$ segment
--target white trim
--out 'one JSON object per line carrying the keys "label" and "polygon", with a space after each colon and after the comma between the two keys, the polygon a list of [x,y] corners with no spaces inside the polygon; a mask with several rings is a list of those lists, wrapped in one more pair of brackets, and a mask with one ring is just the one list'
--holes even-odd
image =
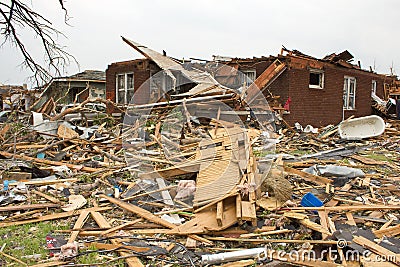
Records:
{"label": "white trim", "polygon": [[[116,85],[115,87],[116,97],[115,101],[117,104],[129,104],[130,99],[127,99],[128,95],[128,91],[134,91],[134,73],[132,72],[129,72],[125,73],[117,73],[116,76]],[[123,76],[124,78],[124,86],[123,88],[119,88],[119,79],[118,81],[119,76]],[[128,75],[129,75],[132,74],[132,87],[128,88]],[[119,102],[120,91],[121,92],[123,92],[123,98],[122,103]]]}
{"label": "white trim", "polygon": [[[343,109],[346,110],[355,110],[356,106],[356,87],[357,81],[355,77],[348,76],[344,76],[343,98]],[[354,83],[354,92],[351,94],[349,90],[352,80]],[[354,104],[351,106],[349,106],[350,101],[351,97],[353,99],[352,103]]]}
{"label": "white trim", "polygon": [[376,80],[372,80],[371,83],[371,94],[375,94],[376,95],[377,86],[377,82]]}
{"label": "white trim", "polygon": [[309,72],[309,74],[313,73],[314,74],[319,74],[320,76],[320,85],[314,85],[310,84],[310,80],[309,83],[309,88],[312,89],[324,89],[324,71],[319,69],[311,69],[310,67]]}

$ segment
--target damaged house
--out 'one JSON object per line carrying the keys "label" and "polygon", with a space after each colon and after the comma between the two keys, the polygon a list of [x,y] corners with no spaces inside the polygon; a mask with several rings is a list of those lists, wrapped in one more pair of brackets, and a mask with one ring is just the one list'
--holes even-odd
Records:
{"label": "damaged house", "polygon": [[[385,76],[361,68],[360,63],[356,65],[352,63],[354,57],[347,51],[337,54],[333,53],[321,59],[306,55],[296,50],[292,51],[282,49],[281,55],[275,56],[243,59],[239,58],[230,58],[214,56],[214,60],[202,63],[185,63],[194,65],[198,71],[211,73],[216,82],[228,88],[237,89],[250,103],[252,98],[260,88],[272,109],[279,113],[288,124],[293,125],[296,121],[303,125],[309,124],[317,127],[330,124],[336,124],[343,120],[352,116],[357,117],[373,114],[371,94],[376,94],[379,98],[384,98],[384,90]],[[181,62],[159,54],[155,57],[142,53],[147,58],[109,64],[106,72],[107,80],[107,99],[115,102],[120,105],[127,105],[138,88],[142,86],[147,86],[147,90],[142,90],[135,97],[132,103],[139,104],[151,103],[163,96],[156,95],[159,87],[172,88],[173,80],[169,79],[170,75],[164,72],[164,76],[155,78],[155,74],[165,69],[165,60],[174,61],[180,66],[185,66]],[[136,49],[135,45],[124,39],[131,46]],[[115,112],[112,107],[108,112]],[[178,81],[178,85],[186,82]]]}
{"label": "damaged house", "polygon": [[223,62],[239,70],[246,79],[238,77],[236,81],[236,86],[243,86],[243,81],[248,87],[247,92],[251,93],[250,83],[254,82],[263,92],[273,109],[280,112],[284,119],[292,126],[296,121],[303,125],[321,126],[331,124],[336,124],[351,116],[359,117],[373,114],[371,92],[382,98],[384,97],[384,90],[385,76],[369,71],[364,70],[359,66],[351,63],[353,56],[347,51],[338,54],[332,54],[321,59],[305,55],[298,51],[282,51],[281,55],[275,56],[246,59],[235,58]]}
{"label": "damaged house", "polygon": [[44,112],[52,109],[58,104],[63,104],[80,103],[89,98],[105,98],[106,77],[104,71],[92,70],[86,70],[86,71],[65,77],[56,77],[44,86],[39,100],[34,104],[33,109],[39,112]]}

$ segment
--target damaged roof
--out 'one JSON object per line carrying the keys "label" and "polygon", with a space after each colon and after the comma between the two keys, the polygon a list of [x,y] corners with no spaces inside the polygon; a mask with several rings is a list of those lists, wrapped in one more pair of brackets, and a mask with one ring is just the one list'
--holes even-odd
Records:
{"label": "damaged roof", "polygon": [[85,71],[69,76],[68,78],[76,80],[97,80],[104,81],[106,80],[106,76],[104,71],[94,70],[85,70]]}
{"label": "damaged roof", "polygon": [[231,91],[233,90],[225,87],[215,80],[210,73],[196,69],[192,68],[190,70],[185,68],[183,64],[167,56],[153,50],[145,46],[135,42],[122,37],[123,41],[147,58],[151,60],[156,64],[172,79],[173,83],[173,88],[176,88],[177,84],[177,80],[173,72],[177,72],[181,74],[197,85],[195,86],[186,93],[180,95],[187,97],[207,93],[224,92],[228,90]]}

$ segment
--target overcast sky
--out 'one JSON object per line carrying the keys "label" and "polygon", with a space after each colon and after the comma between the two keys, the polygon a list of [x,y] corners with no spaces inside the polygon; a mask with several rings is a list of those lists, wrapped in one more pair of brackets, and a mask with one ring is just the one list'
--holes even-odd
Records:
{"label": "overcast sky", "polygon": [[[276,0],[272,1],[260,0],[201,0],[153,0],[142,1],[122,0],[66,0],[65,5],[69,14],[69,26],[64,23],[64,14],[56,0],[26,0],[33,8],[53,22],[54,26],[63,32],[67,38],[59,37],[58,42],[66,47],[67,51],[74,55],[80,64],[80,69],[75,65],[68,66],[66,76],[88,69],[105,70],[109,63],[142,57],[120,39],[121,35],[158,51],[166,50],[168,55],[178,58],[196,58],[211,59],[213,55],[245,57],[277,55],[282,45],[289,49],[295,49],[319,58],[331,53],[349,50],[356,60],[360,60],[363,68],[368,69],[372,65],[378,73],[390,73],[390,68],[393,64],[395,75],[400,73],[400,41],[398,13],[400,9],[400,0],[338,0],[334,1],[320,0]],[[30,73],[19,68],[22,59],[18,51],[6,44],[0,51],[0,84],[23,84]],[[29,49],[38,60],[43,58],[39,48],[40,44],[27,34],[20,36],[27,40]]]}

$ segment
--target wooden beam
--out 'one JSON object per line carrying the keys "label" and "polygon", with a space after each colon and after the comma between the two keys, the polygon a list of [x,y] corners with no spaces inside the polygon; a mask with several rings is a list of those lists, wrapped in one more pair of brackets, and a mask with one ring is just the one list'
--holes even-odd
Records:
{"label": "wooden beam", "polygon": [[[92,212],[91,214],[94,219],[100,228],[110,228],[111,224],[103,217],[101,213],[97,212]],[[144,267],[144,266],[140,260],[136,257],[134,255],[125,259],[126,262],[129,267]],[[114,239],[110,240],[114,246],[119,246],[120,244],[118,240]],[[119,254],[124,257],[126,256],[130,256],[132,254],[131,253],[120,251]]]}
{"label": "wooden beam", "polygon": [[400,224],[398,224],[398,225],[390,227],[387,227],[386,229],[376,230],[372,232],[379,238],[383,237],[384,236],[388,237],[392,237],[400,234]]}
{"label": "wooden beam", "polygon": [[73,243],[76,239],[79,233],[79,230],[75,230],[76,229],[81,229],[84,224],[90,212],[86,210],[82,212],[81,213],[76,221],[74,226],[73,228],[75,231],[72,232],[70,238],[68,239],[68,243]]}
{"label": "wooden beam", "polygon": [[55,208],[57,208],[61,205],[57,204],[49,203],[44,203],[42,204],[31,204],[15,206],[14,205],[12,206],[0,207],[0,212],[19,211],[23,210],[38,209]]}
{"label": "wooden beam", "polygon": [[82,165],[78,165],[70,164],[65,162],[57,161],[53,161],[44,159],[40,159],[27,156],[23,155],[15,154],[3,151],[0,151],[0,155],[10,158],[15,158],[38,163],[56,166],[62,166],[64,165],[71,169],[75,169],[80,170],[87,172],[91,172],[90,173],[99,171],[100,169],[88,167]]}
{"label": "wooden beam", "polygon": [[17,225],[22,225],[30,223],[35,223],[39,222],[52,220],[70,217],[77,216],[86,211],[103,211],[112,209],[109,207],[94,207],[92,208],[91,208],[80,210],[71,211],[52,214],[43,216],[36,219],[25,220],[21,221],[9,222],[1,222],[0,224],[0,228],[5,227]]}
{"label": "wooden beam", "polygon": [[324,185],[329,184],[333,182],[333,180],[323,177],[315,175],[299,170],[286,166],[285,165],[284,170],[288,173],[293,174],[299,176],[305,180],[319,185]]}
{"label": "wooden beam", "polygon": [[381,256],[388,261],[400,265],[400,255],[393,252],[387,249],[364,237],[360,236],[356,236],[353,238],[353,242],[362,246]]}
{"label": "wooden beam", "polygon": [[[113,198],[103,194],[99,196],[106,199],[112,203],[117,205],[122,208],[135,214],[145,219],[155,223],[161,225],[170,229],[172,229],[176,227],[175,225],[154,215],[150,212],[146,210],[129,203],[127,203],[118,199]],[[189,235],[189,237],[190,237],[201,242],[206,242],[204,243],[212,244],[213,243],[204,238],[194,235]]]}

